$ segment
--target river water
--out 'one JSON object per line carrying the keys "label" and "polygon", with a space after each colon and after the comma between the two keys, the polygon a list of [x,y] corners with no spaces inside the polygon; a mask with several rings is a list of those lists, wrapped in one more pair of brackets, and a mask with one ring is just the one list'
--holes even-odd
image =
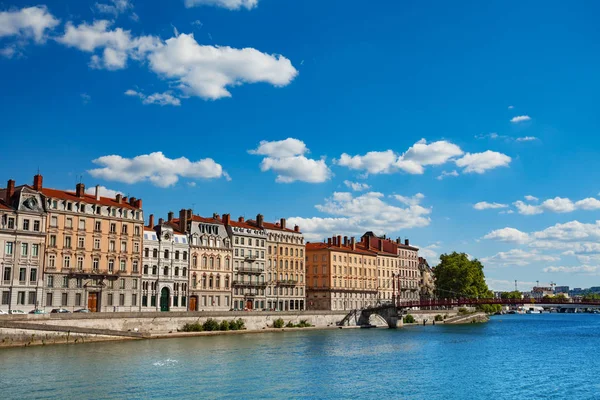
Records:
{"label": "river water", "polygon": [[204,399],[215,398],[298,398],[345,399],[349,398],[432,399],[600,399],[600,315],[582,314],[543,314],[539,315],[510,315],[493,317],[490,323],[455,326],[412,327],[396,330],[374,329],[290,332],[71,345],[8,349],[0,350],[0,399],[52,398],[57,399],[117,398],[121,399],[168,398]]}

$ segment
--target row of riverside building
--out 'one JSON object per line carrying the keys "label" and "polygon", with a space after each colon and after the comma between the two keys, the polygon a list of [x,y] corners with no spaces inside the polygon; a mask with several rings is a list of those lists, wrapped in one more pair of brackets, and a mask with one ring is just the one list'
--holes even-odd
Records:
{"label": "row of riverside building", "polygon": [[392,240],[367,232],[359,239],[337,236],[318,243],[306,243],[298,226],[287,227],[285,218],[276,223],[265,222],[261,213],[253,220],[233,219],[227,214],[203,217],[183,208],[176,217],[171,211],[166,219],[150,217],[146,226],[142,206],[142,200],[117,194],[114,198],[100,197],[99,186],[86,191],[83,183],[77,184],[74,192],[43,187],[43,177],[37,174],[32,185],[17,185],[11,180],[0,191],[0,310],[50,310],[62,307],[70,311],[86,308],[93,312],[271,310],[348,310],[397,301],[411,301],[433,296],[432,270],[408,241]]}

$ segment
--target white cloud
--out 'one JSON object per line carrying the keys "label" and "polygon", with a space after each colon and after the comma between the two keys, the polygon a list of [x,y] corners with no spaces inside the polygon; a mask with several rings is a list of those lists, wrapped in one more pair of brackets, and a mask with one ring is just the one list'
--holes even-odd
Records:
{"label": "white cloud", "polygon": [[404,154],[400,155],[391,150],[381,151],[372,151],[365,154],[352,156],[344,153],[335,161],[338,165],[347,167],[351,169],[362,170],[372,174],[391,173],[401,170],[410,174],[424,174],[424,166],[435,165],[440,165],[446,163],[453,157],[463,154],[462,150],[456,145],[446,141],[439,141],[428,144],[425,139],[421,139],[407,150]]}
{"label": "white cloud", "polygon": [[102,50],[102,55],[92,54],[90,65],[93,68],[105,68],[111,70],[124,69],[129,58],[137,60],[142,60],[150,51],[155,50],[161,46],[160,38],[149,36],[132,37],[131,32],[119,28],[108,30],[112,22],[105,20],[99,20],[90,25],[84,22],[77,26],[73,25],[71,22],[67,22],[64,35],[56,39],[61,43],[67,46],[76,48],[82,51],[93,53],[97,50]]}
{"label": "white cloud", "polygon": [[442,180],[446,178],[447,177],[455,177],[459,176],[458,172],[455,170],[453,170],[449,172],[447,171],[442,171],[442,173],[435,179],[439,180]]}
{"label": "white cloud", "polygon": [[600,272],[600,266],[593,266],[583,265],[581,266],[574,266],[570,267],[562,266],[552,266],[544,268],[543,271],[547,273],[564,273],[577,274],[594,275],[598,275]]}
{"label": "white cloud", "polygon": [[526,137],[522,137],[516,138],[516,141],[519,142],[535,141],[539,139],[537,137],[529,136],[524,136]]}
{"label": "white cloud", "polygon": [[278,87],[287,85],[297,76],[298,72],[292,65],[290,60],[280,55],[272,55],[261,52],[253,48],[236,49],[224,46],[199,45],[194,38],[193,34],[182,34],[167,40],[165,44],[153,50],[148,57],[151,70],[164,77],[175,80],[181,90],[186,94],[214,100],[225,97],[231,97],[228,87],[238,86],[245,83],[266,82]]}
{"label": "white cloud", "polygon": [[463,173],[476,173],[481,174],[488,170],[500,167],[507,167],[510,163],[512,158],[504,154],[488,150],[481,153],[467,153],[461,158],[455,161],[457,166],[463,168]]}
{"label": "white cloud", "polygon": [[155,93],[151,95],[146,95],[140,92],[130,89],[123,94],[130,96],[137,97],[141,99],[143,104],[158,104],[162,106],[169,105],[180,106],[181,102],[179,98],[175,97],[169,92],[159,93]]}
{"label": "white cloud", "polygon": [[490,264],[500,266],[512,266],[510,265],[523,266],[528,265],[534,262],[552,262],[557,261],[561,258],[554,256],[540,254],[538,250],[525,251],[521,249],[513,249],[506,252],[500,252],[490,257],[482,258],[481,261],[485,264]]}
{"label": "white cloud", "polygon": [[294,138],[289,138],[279,141],[261,141],[256,149],[247,151],[252,154],[265,156],[261,163],[261,169],[263,172],[271,170],[278,174],[275,182],[284,183],[291,183],[297,181],[312,183],[321,183],[330,179],[332,174],[324,159],[316,160],[307,158],[304,154],[310,152],[304,142]]}
{"label": "white cloud", "polygon": [[371,188],[370,185],[366,184],[367,183],[352,182],[348,180],[345,180],[344,183],[347,187],[351,188],[354,191],[363,191],[367,190]]}
{"label": "white cloud", "polygon": [[575,207],[580,210],[595,210],[600,209],[600,200],[593,198],[586,198],[575,203]]}
{"label": "white cloud", "polygon": [[511,105],[510,106],[509,104],[508,109],[512,109],[515,107]]}
{"label": "white cloud", "polygon": [[28,39],[32,38],[35,42],[40,43],[44,42],[47,38],[47,31],[52,29],[58,25],[60,21],[49,12],[46,6],[35,6],[12,11],[8,11],[0,12],[0,38],[14,36],[24,39]]}
{"label": "white cloud", "polygon": [[249,154],[262,155],[272,157],[288,157],[302,155],[309,151],[308,149],[303,141],[293,138],[286,138],[288,139],[277,141],[261,141],[257,149],[248,151]]}
{"label": "white cloud", "polygon": [[[106,188],[105,186],[99,186],[98,191],[99,189],[99,194],[101,197],[114,198],[118,194],[124,195],[123,194],[125,193],[122,192]],[[86,189],[86,193],[91,195],[95,195],[96,191],[96,187],[90,187]]]}
{"label": "white cloud", "polygon": [[506,210],[499,212],[499,214],[514,214],[514,211],[512,210]]}
{"label": "white cloud", "polygon": [[[600,209],[600,200],[593,198],[588,198],[574,202],[568,198],[555,197],[555,198],[546,200],[538,205],[527,204],[522,201],[518,201],[513,203],[521,215],[534,215],[541,214],[546,211],[557,213],[567,213],[579,210],[596,210]],[[525,198],[530,201],[538,201],[538,199],[532,196],[526,196]]]}
{"label": "white cloud", "polygon": [[397,160],[397,156],[391,149],[386,151],[371,151],[362,156],[358,155],[353,156],[343,153],[338,160],[335,160],[336,164],[347,167],[354,170],[364,170],[371,174],[390,173],[394,171],[393,165]]}
{"label": "white cloud", "polygon": [[221,165],[209,158],[204,159],[193,162],[184,157],[176,159],[169,159],[161,152],[155,152],[150,154],[137,156],[133,158],[125,158],[118,155],[101,156],[91,162],[102,167],[87,171],[94,177],[110,181],[116,181],[131,184],[145,181],[149,181],[158,187],[168,187],[177,183],[180,177],[189,178],[199,178],[210,179],[223,177],[228,178]]}
{"label": "white cloud", "polygon": [[425,197],[422,193],[417,193],[416,195],[412,196],[392,195],[393,198],[406,205],[412,206],[419,205]]}
{"label": "white cloud", "polygon": [[111,4],[99,3],[95,3],[95,7],[98,12],[103,13],[111,14],[116,17],[134,6],[127,0],[110,0]]}
{"label": "white cloud", "polygon": [[288,220],[292,225],[296,224],[300,226],[307,240],[316,241],[335,234],[358,235],[370,230],[380,234],[394,232],[403,229],[428,226],[430,222],[429,214],[431,210],[418,205],[409,206],[404,208],[390,205],[384,201],[385,196],[381,193],[369,192],[356,197],[348,192],[335,192],[331,197],[326,199],[324,203],[316,206],[318,210],[332,217],[315,217],[309,218],[293,217]]}
{"label": "white cloud", "polygon": [[475,204],[473,207],[474,209],[479,210],[495,209],[506,208],[508,207],[508,205],[499,203],[490,203],[483,201],[485,202],[480,202]]}
{"label": "white cloud", "polygon": [[515,123],[517,123],[531,120],[531,118],[527,115],[523,115],[521,116],[516,116],[511,119],[510,122]]}
{"label": "white cloud", "polygon": [[517,209],[519,213],[519,214],[526,215],[535,215],[543,213],[543,211],[540,206],[527,204],[520,200],[513,203],[513,204]]}
{"label": "white cloud", "polygon": [[249,10],[257,6],[258,4],[258,0],[185,0],[185,6],[189,8],[199,6],[214,6],[224,8],[231,10],[238,10],[242,8],[245,8]]}
{"label": "white cloud", "polygon": [[523,244],[529,242],[530,238],[528,234],[520,231],[514,228],[506,227],[506,228],[495,230],[489,233],[483,237],[485,239],[501,241],[501,242],[518,243]]}
{"label": "white cloud", "polygon": [[576,208],[572,201],[570,199],[566,198],[555,197],[554,199],[549,199],[544,201],[540,207],[544,209],[552,212],[561,213],[573,212]]}
{"label": "white cloud", "polygon": [[538,198],[531,195],[527,195],[523,197],[528,201],[535,202],[537,202],[539,199]]}

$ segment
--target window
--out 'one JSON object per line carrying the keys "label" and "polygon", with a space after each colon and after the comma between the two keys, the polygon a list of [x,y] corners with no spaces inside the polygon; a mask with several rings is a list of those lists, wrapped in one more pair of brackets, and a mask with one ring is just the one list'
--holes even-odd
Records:
{"label": "window", "polygon": [[95,258],[93,260],[93,270],[96,270],[97,271],[99,267],[99,259]]}
{"label": "window", "polygon": [[71,236],[65,236],[65,240],[64,245],[65,248],[70,249],[71,247]]}
{"label": "window", "polygon": [[108,271],[109,273],[113,273],[114,269],[114,260],[109,260],[108,263]]}
{"label": "window", "polygon": [[101,232],[101,221],[95,221],[95,226],[94,230],[97,232]]}
{"label": "window", "polygon": [[138,281],[137,279],[133,279],[132,282],[132,289],[138,289]]}
{"label": "window", "polygon": [[100,240],[99,238],[95,238],[94,241],[94,249],[96,250],[100,250]]}
{"label": "window", "polygon": [[79,237],[78,240],[78,248],[81,249],[85,248],[85,237]]}
{"label": "window", "polygon": [[175,259],[178,260],[179,260],[180,254],[179,250],[176,250],[175,253]]}
{"label": "window", "polygon": [[39,255],[39,245],[37,244],[32,244],[31,251],[32,258],[33,257],[38,257]]}
{"label": "window", "polygon": [[70,263],[71,259],[70,256],[66,255],[68,256],[64,256],[63,267],[63,268],[67,269],[70,268]]}
{"label": "window", "polygon": [[76,287],[78,288],[82,288],[83,286],[83,279],[81,278],[77,278],[76,281]]}
{"label": "window", "polygon": [[49,255],[48,260],[48,267],[51,268],[55,268],[55,255]]}
{"label": "window", "polygon": [[169,250],[164,250],[164,259],[168,259],[169,257]]}
{"label": "window", "polygon": [[38,220],[34,221],[33,229],[34,231],[39,232],[40,230],[40,221],[36,221]]}
{"label": "window", "polygon": [[36,268],[32,268],[30,271],[30,282],[33,283],[37,282],[37,270]]}
{"label": "window", "polygon": [[132,263],[132,272],[134,273],[138,273],[139,267],[139,261],[137,260],[133,260]]}
{"label": "window", "polygon": [[135,242],[133,247],[134,249],[134,253],[136,253],[136,254],[140,252],[140,244],[139,242]]}
{"label": "window", "polygon": [[139,226],[135,226],[134,229],[134,235],[136,236],[140,236],[140,228]]}
{"label": "window", "polygon": [[187,260],[187,255],[188,255],[187,251],[183,251],[183,260]]}
{"label": "window", "polygon": [[113,294],[111,293],[107,295],[107,305],[109,306],[113,306]]}
{"label": "window", "polygon": [[30,228],[30,220],[28,219],[24,219],[23,222],[23,230],[28,231]]}
{"label": "window", "polygon": [[26,243],[22,243],[21,246],[21,255],[23,256],[27,256],[28,254],[28,244]]}
{"label": "window", "polygon": [[53,304],[53,297],[52,293],[47,293],[46,298],[46,306],[51,307]]}
{"label": "window", "polygon": [[109,241],[109,251],[114,252],[116,247],[115,241],[114,240],[110,240],[112,241]]}
{"label": "window", "polygon": [[194,255],[192,259],[192,265],[193,267],[197,267],[197,256]]}
{"label": "window", "polygon": [[21,282],[25,282],[26,280],[26,275],[27,271],[26,268],[20,268],[19,273],[19,281]]}
{"label": "window", "polygon": [[122,241],[121,244],[121,252],[122,252],[126,253],[127,251],[127,243],[126,241]]}
{"label": "window", "polygon": [[[133,306],[137,306],[137,294],[132,294],[132,301],[131,305]],[[147,300],[146,301],[147,303]]]}
{"label": "window", "polygon": [[84,258],[82,256],[78,256],[77,259],[77,269],[81,271],[83,268]]}
{"label": "window", "polygon": [[[110,226],[110,233],[116,233],[116,225],[115,223],[111,223]],[[114,209],[113,212],[115,211]]]}
{"label": "window", "polygon": [[85,231],[86,228],[85,223],[86,222],[85,219],[80,219],[79,222],[78,229],[81,230]]}
{"label": "window", "polygon": [[61,298],[61,306],[67,306],[68,302],[68,293],[62,293]]}
{"label": "window", "polygon": [[8,255],[12,255],[13,253],[13,246],[14,246],[13,242],[6,242],[5,250],[5,254]]}
{"label": "window", "polygon": [[[65,228],[68,229],[72,229],[73,225],[73,219],[71,218],[66,218],[65,224]],[[70,206],[70,203],[69,204]]]}
{"label": "window", "polygon": [[[57,216],[53,216],[52,215],[51,220],[50,226],[53,227],[58,227],[58,218]],[[10,220],[9,221],[10,223]]]}
{"label": "window", "polygon": [[114,282],[113,280],[109,280],[106,284],[107,284],[107,288],[110,289],[114,289]]}
{"label": "window", "polygon": [[125,289],[125,279],[121,278],[119,281],[119,288],[121,289]]}
{"label": "window", "polygon": [[81,293],[76,293],[75,296],[75,306],[81,306]]}
{"label": "window", "polygon": [[10,296],[10,292],[8,291],[3,291],[2,294],[2,305],[6,305],[9,304]]}
{"label": "window", "polygon": [[63,276],[63,280],[62,285],[63,287],[68,288],[69,286],[69,280],[68,276]]}
{"label": "window", "polygon": [[158,258],[158,251],[157,249],[153,249],[153,258]]}
{"label": "window", "polygon": [[36,292],[29,292],[28,295],[28,304],[31,305],[35,305],[36,303]]}
{"label": "window", "polygon": [[185,277],[187,276],[187,268],[184,267],[183,270],[182,276]]}
{"label": "window", "polygon": [[124,224],[122,227],[122,234],[127,235],[128,233],[128,225]]}
{"label": "window", "polygon": [[125,272],[126,270],[126,260],[122,259],[121,261],[120,259],[120,271]]}

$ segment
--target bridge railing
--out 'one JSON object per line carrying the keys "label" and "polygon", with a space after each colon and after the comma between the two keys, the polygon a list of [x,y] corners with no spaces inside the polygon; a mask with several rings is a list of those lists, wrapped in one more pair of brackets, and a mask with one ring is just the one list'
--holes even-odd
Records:
{"label": "bridge railing", "polygon": [[452,299],[446,299],[424,300],[401,302],[397,303],[397,307],[401,308],[418,307],[447,307],[462,306],[491,305],[497,304],[502,305],[544,304],[563,305],[571,305],[575,304],[585,306],[600,306],[600,300],[564,299],[556,299],[552,298],[546,299],[533,299],[529,298],[523,299],[505,299],[489,298],[485,299],[469,298],[454,298]]}

